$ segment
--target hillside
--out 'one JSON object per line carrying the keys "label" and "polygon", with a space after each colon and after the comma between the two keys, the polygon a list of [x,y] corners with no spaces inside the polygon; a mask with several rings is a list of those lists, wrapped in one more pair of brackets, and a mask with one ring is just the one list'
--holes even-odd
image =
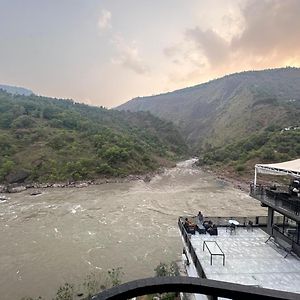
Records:
{"label": "hillside", "polygon": [[5,85],[1,85],[0,83],[0,90],[2,90],[12,94],[15,94],[28,96],[32,94],[34,93],[30,90],[25,88],[13,86]]}
{"label": "hillside", "polygon": [[262,132],[254,133],[247,137],[241,138],[238,142],[229,143],[219,147],[213,147],[206,151],[199,152],[199,165],[213,165],[213,169],[219,174],[221,174],[226,177],[232,177],[239,181],[246,181],[253,180],[254,170],[254,165],[257,163],[268,163],[281,162],[299,158],[300,156],[300,127],[295,127],[280,129],[275,126],[273,126]]}
{"label": "hillside", "polygon": [[275,125],[279,128],[294,126],[299,126],[300,120],[300,68],[287,68],[257,71],[251,71],[234,74],[199,85],[156,96],[136,98],[116,108],[120,110],[139,111],[148,111],[159,117],[173,122],[179,126],[181,132],[186,138],[187,143],[200,153],[208,151],[212,147],[221,147],[238,141],[254,133],[261,133]]}
{"label": "hillside", "polygon": [[101,107],[92,107],[87,105],[75,103],[71,100],[54,99],[32,95],[28,96],[14,95],[0,90],[0,183],[29,182],[52,182],[66,180],[75,180],[92,179],[104,176],[124,176],[130,174],[138,174],[155,170],[160,166],[179,157],[188,151],[179,133],[170,122],[163,121],[145,112],[138,113],[111,111]]}

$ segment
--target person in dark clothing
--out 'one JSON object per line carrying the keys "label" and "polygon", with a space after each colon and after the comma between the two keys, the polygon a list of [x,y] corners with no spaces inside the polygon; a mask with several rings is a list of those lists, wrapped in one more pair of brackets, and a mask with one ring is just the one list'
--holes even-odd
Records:
{"label": "person in dark clothing", "polygon": [[213,224],[213,226],[209,228],[208,228],[207,232],[211,235],[218,235],[218,232],[216,224]]}

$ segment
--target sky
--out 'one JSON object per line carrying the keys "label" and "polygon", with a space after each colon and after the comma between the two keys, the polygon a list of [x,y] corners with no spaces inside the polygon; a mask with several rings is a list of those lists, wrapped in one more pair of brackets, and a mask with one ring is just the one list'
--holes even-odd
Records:
{"label": "sky", "polygon": [[25,87],[33,90],[36,94],[60,98],[71,98],[78,102],[111,108],[121,104],[135,97],[158,94],[202,83],[234,72],[291,66],[300,67],[300,0],[108,0],[0,0],[0,84],[5,84]]}

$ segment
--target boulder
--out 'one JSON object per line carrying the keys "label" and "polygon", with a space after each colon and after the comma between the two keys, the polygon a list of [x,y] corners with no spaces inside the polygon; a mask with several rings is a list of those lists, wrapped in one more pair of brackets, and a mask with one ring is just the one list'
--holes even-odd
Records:
{"label": "boulder", "polygon": [[146,175],[143,180],[143,181],[147,183],[151,181],[151,176],[147,175]]}
{"label": "boulder", "polygon": [[30,173],[27,171],[22,169],[13,172],[7,175],[5,179],[6,179],[8,183],[12,184],[13,183],[22,183],[29,177]]}
{"label": "boulder", "polygon": [[3,185],[0,185],[0,193],[5,193],[7,191],[7,187]]}
{"label": "boulder", "polygon": [[74,186],[77,188],[79,188],[88,187],[88,183],[84,182],[83,183],[79,183]]}
{"label": "boulder", "polygon": [[13,187],[9,189],[9,192],[12,193],[16,193],[21,192],[27,189],[26,188],[25,186],[16,186],[18,187]]}

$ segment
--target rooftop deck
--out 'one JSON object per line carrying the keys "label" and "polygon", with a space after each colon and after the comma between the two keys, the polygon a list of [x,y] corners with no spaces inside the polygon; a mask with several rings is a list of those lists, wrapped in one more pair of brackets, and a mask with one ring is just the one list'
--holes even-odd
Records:
{"label": "rooftop deck", "polygon": [[[256,286],[278,290],[300,293],[300,260],[297,256],[289,255],[284,259],[286,253],[283,249],[279,248],[272,242],[265,243],[269,235],[259,228],[248,229],[245,227],[237,227],[233,233],[228,230],[224,227],[218,227],[218,236],[211,236],[208,234],[199,234],[197,231],[195,235],[189,235],[190,238],[186,237],[188,251],[195,253],[191,256],[199,274],[203,274],[206,278],[240,284]],[[223,265],[223,256],[213,256],[213,261],[211,265],[211,254],[206,248],[203,252],[203,245],[204,241],[216,241],[222,251],[225,255],[225,265]]]}

